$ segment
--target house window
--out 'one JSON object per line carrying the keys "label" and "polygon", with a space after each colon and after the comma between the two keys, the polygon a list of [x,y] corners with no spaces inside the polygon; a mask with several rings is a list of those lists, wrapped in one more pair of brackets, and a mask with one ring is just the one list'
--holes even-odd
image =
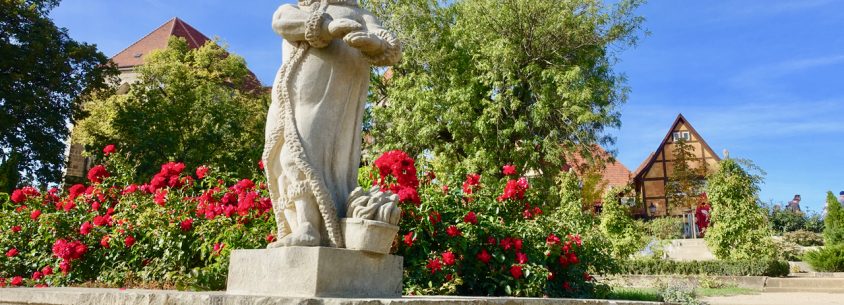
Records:
{"label": "house window", "polygon": [[673,141],[676,142],[682,139],[682,140],[689,141],[690,139],[690,133],[687,131],[682,131],[678,132],[673,132]]}

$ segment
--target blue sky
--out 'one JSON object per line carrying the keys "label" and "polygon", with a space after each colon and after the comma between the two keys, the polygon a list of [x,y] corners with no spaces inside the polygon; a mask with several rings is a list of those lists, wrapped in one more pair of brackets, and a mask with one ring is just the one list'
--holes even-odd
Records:
{"label": "blue sky", "polygon": [[[622,108],[622,128],[612,132],[618,136],[618,159],[633,171],[657,146],[678,113],[683,113],[717,153],[728,148],[732,157],[752,159],[768,173],[761,197],[765,201],[785,202],[795,194],[802,194],[803,206],[819,212],[827,190],[844,191],[844,34],[844,1],[812,0],[747,0],[743,1],[653,1],[640,8],[639,13],[647,18],[646,26],[652,35],[641,38],[639,46],[620,53],[617,71],[624,73],[632,90],[629,101]],[[245,57],[250,67],[266,85],[270,82],[281,62],[280,39],[270,30],[270,16],[279,4],[293,1],[153,0],[66,0],[51,14],[57,24],[68,29],[73,38],[95,44],[107,55],[112,56],[171,18],[178,16],[210,37],[221,37],[231,51]]]}

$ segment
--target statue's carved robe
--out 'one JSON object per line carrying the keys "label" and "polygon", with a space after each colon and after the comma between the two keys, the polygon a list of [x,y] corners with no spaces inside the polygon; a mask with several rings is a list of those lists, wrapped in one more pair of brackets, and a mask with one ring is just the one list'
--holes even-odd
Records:
{"label": "statue's carved robe", "polygon": [[[372,32],[386,41],[384,51],[377,54],[365,54],[347,44],[341,39],[332,39],[325,47],[308,45],[305,36],[308,18],[316,7],[284,5],[274,15],[274,29],[284,37],[283,50],[285,65],[291,65],[286,73],[280,73],[273,87],[273,99],[269,111],[266,128],[266,144],[264,158],[269,188],[278,220],[284,220],[283,209],[289,205],[295,196],[312,194],[316,196],[323,217],[322,236],[324,245],[342,246],[342,240],[338,240],[337,215],[345,215],[347,197],[357,185],[357,175],[360,162],[362,122],[368,89],[371,64],[380,65],[390,65],[399,60],[398,44],[390,33],[382,29],[376,18],[367,11],[353,4],[349,5],[328,5],[326,12],[332,19],[345,18],[357,21],[364,27],[363,31]],[[286,91],[286,95],[293,113],[293,121],[285,120],[282,107],[284,95],[279,91]],[[294,122],[300,141],[290,141],[290,130],[284,131],[286,122]],[[310,165],[311,176],[322,181],[313,181],[301,173],[302,168],[296,166],[303,161]],[[279,239],[290,233],[290,224],[279,222]],[[307,160],[302,160],[301,155],[292,154],[290,142],[300,145]],[[312,189],[316,182],[324,186],[324,190]],[[297,52],[302,53],[300,58],[294,58]]]}

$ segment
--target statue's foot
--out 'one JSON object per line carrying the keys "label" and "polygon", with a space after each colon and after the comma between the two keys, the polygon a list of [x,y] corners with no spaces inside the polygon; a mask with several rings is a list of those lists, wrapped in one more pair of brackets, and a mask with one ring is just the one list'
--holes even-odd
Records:
{"label": "statue's foot", "polygon": [[267,249],[278,248],[278,247],[282,247],[283,245],[280,240],[279,241],[275,241],[270,243],[267,245]]}
{"label": "statue's foot", "polygon": [[309,225],[303,225],[292,233],[286,236],[273,244],[278,243],[278,247],[282,247],[299,246],[306,247],[319,246],[321,238],[319,233],[316,229]]}

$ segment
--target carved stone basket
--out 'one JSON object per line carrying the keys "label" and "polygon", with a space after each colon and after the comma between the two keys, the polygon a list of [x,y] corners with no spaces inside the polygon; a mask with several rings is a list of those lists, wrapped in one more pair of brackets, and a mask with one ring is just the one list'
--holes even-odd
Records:
{"label": "carved stone basket", "polygon": [[398,233],[399,227],[388,223],[377,221],[355,218],[341,218],[341,227],[344,237],[346,248],[380,254],[389,254],[392,243]]}

